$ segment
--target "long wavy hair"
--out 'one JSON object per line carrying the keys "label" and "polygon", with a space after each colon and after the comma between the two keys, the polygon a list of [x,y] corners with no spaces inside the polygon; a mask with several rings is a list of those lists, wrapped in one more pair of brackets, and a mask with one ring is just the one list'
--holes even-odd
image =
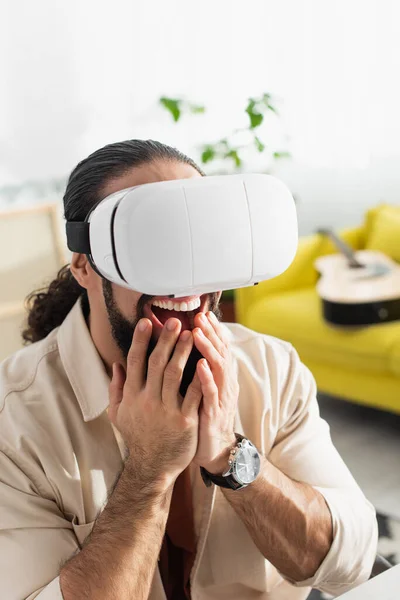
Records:
{"label": "long wavy hair", "polygon": [[[108,182],[125,174],[133,168],[156,161],[178,162],[191,165],[202,175],[205,175],[194,161],[176,149],[153,140],[138,140],[134,139],[107,145],[93,153],[79,163],[70,174],[63,199],[64,207],[64,217],[66,221],[83,221],[88,213],[102,198],[102,191]],[[50,332],[61,324],[80,296],[82,296],[86,306],[88,306],[87,291],[77,283],[68,264],[60,269],[56,277],[47,287],[36,290],[29,294],[25,301],[28,312],[27,327],[22,333],[24,344],[33,343],[46,337]]]}

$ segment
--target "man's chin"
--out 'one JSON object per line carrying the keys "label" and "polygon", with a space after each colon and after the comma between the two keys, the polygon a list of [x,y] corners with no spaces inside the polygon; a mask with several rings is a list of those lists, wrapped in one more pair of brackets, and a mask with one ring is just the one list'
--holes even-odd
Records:
{"label": "man's chin", "polygon": [[[137,308],[137,318],[134,323],[130,322],[121,312],[118,308],[114,300],[112,287],[110,282],[103,280],[103,293],[113,338],[126,362],[131,347],[135,328],[140,318],[144,317],[143,311],[144,305],[149,299],[145,296],[139,300]],[[183,397],[188,387],[192,381],[196,371],[197,363],[203,357],[194,344],[185,366],[180,387],[180,392]],[[204,312],[209,310],[213,311],[219,321],[222,315],[218,305],[219,298],[217,293],[209,294],[209,301],[204,308]],[[159,326],[158,331],[153,329],[146,353],[146,368],[152,352],[156,347],[163,328]],[[170,360],[174,353],[176,345],[171,352]],[[147,367],[146,369],[146,378],[147,376]]]}

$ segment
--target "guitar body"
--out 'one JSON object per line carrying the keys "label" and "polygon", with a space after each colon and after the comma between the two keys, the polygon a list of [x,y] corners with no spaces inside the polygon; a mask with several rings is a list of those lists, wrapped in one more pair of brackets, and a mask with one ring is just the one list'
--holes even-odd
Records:
{"label": "guitar body", "polygon": [[317,284],[317,290],[323,302],[323,311],[324,317],[328,322],[338,325],[351,325],[355,326],[382,323],[400,319],[400,267],[383,253],[363,250],[352,253],[354,258],[359,263],[359,267],[350,266],[348,258],[341,254],[333,254],[318,258],[315,265],[321,276]]}

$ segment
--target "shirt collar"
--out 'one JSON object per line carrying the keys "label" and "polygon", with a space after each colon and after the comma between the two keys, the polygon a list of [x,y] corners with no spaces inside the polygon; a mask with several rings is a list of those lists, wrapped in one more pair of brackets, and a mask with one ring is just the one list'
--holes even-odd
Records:
{"label": "shirt collar", "polygon": [[93,420],[108,408],[109,402],[109,389],[110,379],[107,373],[103,362],[94,344],[84,317],[80,296],[58,330],[58,344],[61,360],[80,407],[85,422]]}

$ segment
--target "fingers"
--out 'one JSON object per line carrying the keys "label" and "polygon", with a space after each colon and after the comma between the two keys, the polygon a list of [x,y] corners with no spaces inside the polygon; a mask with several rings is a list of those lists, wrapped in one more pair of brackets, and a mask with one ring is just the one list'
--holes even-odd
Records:
{"label": "fingers", "polygon": [[197,332],[201,331],[204,335],[211,343],[221,356],[225,355],[227,349],[225,339],[225,333],[221,325],[212,312],[208,311],[205,315],[202,313],[197,314],[195,320],[196,328],[193,330]]}
{"label": "fingers", "polygon": [[200,380],[196,369],[195,374],[191,383],[188,388],[184,399],[182,404],[181,411],[184,416],[194,418],[198,415],[200,404],[202,400],[202,390]]}
{"label": "fingers", "polygon": [[172,407],[181,407],[179,396],[179,391],[182,380],[183,373],[193,346],[193,337],[190,331],[184,331],[179,337],[172,357],[167,365],[164,373],[162,395],[163,403]]}
{"label": "fingers", "polygon": [[113,363],[112,370],[112,378],[109,387],[109,402],[108,417],[111,422],[114,423],[117,415],[118,409],[123,397],[123,393],[124,385],[126,377],[125,372],[122,366],[118,363]]}
{"label": "fingers", "polygon": [[[134,331],[133,339],[127,359],[127,379],[133,392],[139,392],[145,385],[145,374],[147,350],[152,331],[152,322],[146,318],[140,320]],[[146,329],[142,332],[140,328],[142,324],[146,324]]]}
{"label": "fingers", "polygon": [[[180,334],[182,324],[179,319],[171,318],[166,323],[163,328],[156,346],[152,352],[148,361],[148,366],[146,388],[152,398],[162,398],[162,392],[164,373],[172,352]],[[175,329],[171,332],[167,327],[169,323],[175,323]]]}

